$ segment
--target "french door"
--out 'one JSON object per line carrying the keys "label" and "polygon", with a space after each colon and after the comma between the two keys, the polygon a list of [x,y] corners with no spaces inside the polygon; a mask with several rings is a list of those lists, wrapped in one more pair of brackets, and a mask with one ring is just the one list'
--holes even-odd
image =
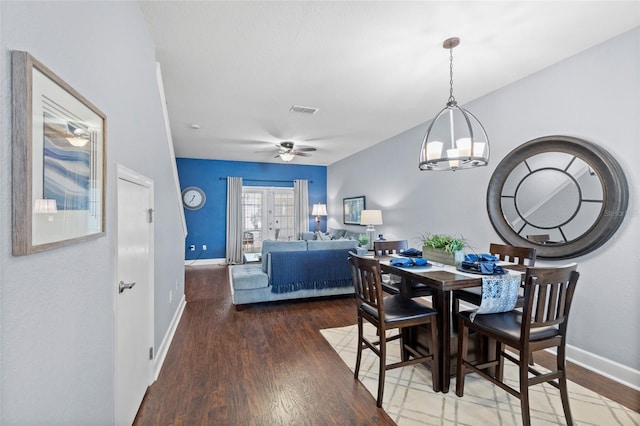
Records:
{"label": "french door", "polygon": [[293,188],[267,187],[258,187],[244,186],[242,199],[243,207],[243,252],[261,252],[262,241],[269,239],[286,241],[294,239],[294,195]]}

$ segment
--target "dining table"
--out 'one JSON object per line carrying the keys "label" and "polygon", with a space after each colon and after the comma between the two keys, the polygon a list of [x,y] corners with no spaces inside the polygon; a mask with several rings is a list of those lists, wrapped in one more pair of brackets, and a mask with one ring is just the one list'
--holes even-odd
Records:
{"label": "dining table", "polygon": [[[431,373],[439,375],[440,391],[444,393],[448,392],[450,387],[452,346],[456,344],[458,338],[452,335],[451,294],[454,290],[482,286],[482,275],[475,273],[460,271],[453,266],[429,262],[426,266],[395,266],[390,263],[394,256],[376,256],[379,261],[382,272],[395,275],[401,278],[399,286],[400,294],[409,298],[418,297],[429,292],[432,297],[432,305],[438,312],[437,318],[439,367],[437,371]],[[526,266],[503,262],[499,265],[506,269],[508,273],[522,273],[526,271]]]}

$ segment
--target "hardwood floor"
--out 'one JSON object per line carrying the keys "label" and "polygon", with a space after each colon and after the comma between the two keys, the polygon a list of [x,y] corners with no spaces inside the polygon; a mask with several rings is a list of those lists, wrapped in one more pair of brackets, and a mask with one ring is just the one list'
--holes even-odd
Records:
{"label": "hardwood floor", "polygon": [[[158,379],[148,390],[133,425],[394,425],[382,409],[377,409],[373,398],[319,333],[320,329],[345,326],[356,323],[354,300],[350,297],[253,305],[238,313],[231,303],[226,266],[188,266],[185,275],[186,307]],[[640,411],[640,393],[575,365],[568,365],[570,379],[636,411]],[[549,360],[536,354],[536,362],[543,365]]]}
{"label": "hardwood floor", "polygon": [[253,305],[238,313],[231,303],[226,267],[220,266],[187,267],[185,287],[187,304],[158,380],[148,389],[134,425],[325,425],[391,425],[395,424],[383,410],[376,407],[375,400],[360,382],[354,380],[352,373],[321,335],[319,329],[350,325],[356,322],[354,299],[349,297],[299,302],[288,302]]}

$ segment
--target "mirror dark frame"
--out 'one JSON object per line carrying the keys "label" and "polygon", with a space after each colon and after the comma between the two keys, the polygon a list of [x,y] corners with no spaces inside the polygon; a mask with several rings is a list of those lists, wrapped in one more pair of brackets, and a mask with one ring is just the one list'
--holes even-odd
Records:
{"label": "mirror dark frame", "polygon": [[[535,247],[539,258],[563,259],[572,258],[591,252],[601,246],[615,233],[622,223],[626,214],[629,196],[627,180],[619,163],[603,148],[591,142],[578,138],[566,136],[546,136],[529,141],[511,151],[497,166],[489,182],[487,193],[487,207],[489,218],[495,230],[506,243],[517,246]],[[543,242],[537,243],[529,240],[514,230],[506,219],[502,207],[503,188],[508,177],[517,166],[535,155],[550,152],[558,152],[572,155],[582,160],[590,166],[600,179],[603,192],[603,204],[599,215],[589,229],[577,239],[563,243],[547,244]]]}

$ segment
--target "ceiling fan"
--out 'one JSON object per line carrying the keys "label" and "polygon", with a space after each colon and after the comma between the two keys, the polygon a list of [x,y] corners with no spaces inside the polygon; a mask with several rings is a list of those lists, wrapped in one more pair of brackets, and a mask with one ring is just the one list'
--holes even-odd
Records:
{"label": "ceiling fan", "polygon": [[306,147],[294,148],[294,143],[289,141],[285,141],[275,145],[279,151],[275,158],[280,157],[283,161],[288,162],[292,160],[296,156],[303,156],[307,157],[311,155],[306,152],[316,151],[316,148],[310,147]]}

